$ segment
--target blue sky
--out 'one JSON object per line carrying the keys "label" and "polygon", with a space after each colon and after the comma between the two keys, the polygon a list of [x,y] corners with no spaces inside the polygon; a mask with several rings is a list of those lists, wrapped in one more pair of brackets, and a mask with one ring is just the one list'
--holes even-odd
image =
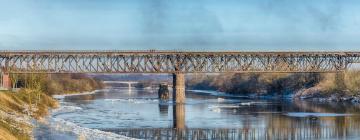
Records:
{"label": "blue sky", "polygon": [[355,0],[221,0],[0,0],[0,49],[34,50],[38,49],[47,50],[66,50],[70,49],[77,50],[133,50],[142,49],[173,50],[222,51],[226,50],[249,51],[335,51],[339,50],[350,51],[360,51],[360,1]]}

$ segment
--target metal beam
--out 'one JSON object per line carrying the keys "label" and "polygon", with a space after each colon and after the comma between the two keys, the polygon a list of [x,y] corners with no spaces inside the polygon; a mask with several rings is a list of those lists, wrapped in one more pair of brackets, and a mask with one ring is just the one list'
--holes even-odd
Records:
{"label": "metal beam", "polygon": [[360,52],[202,52],[170,51],[149,51],[0,51],[0,67],[10,73],[180,73],[222,73],[229,72],[242,73],[253,72],[266,73],[270,72],[277,73],[300,72],[337,72],[346,70],[351,64],[360,62]]}

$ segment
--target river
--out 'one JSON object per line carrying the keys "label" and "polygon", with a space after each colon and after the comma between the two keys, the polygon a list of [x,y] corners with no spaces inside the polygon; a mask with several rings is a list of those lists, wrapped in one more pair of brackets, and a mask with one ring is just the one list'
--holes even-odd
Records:
{"label": "river", "polygon": [[[186,104],[174,106],[171,101],[159,101],[157,98],[157,90],[145,89],[133,89],[114,87],[89,95],[68,96],[61,100],[62,110],[53,112],[48,119],[53,120],[62,120],[55,128],[51,122],[46,125],[39,123],[34,133],[36,139],[79,139],[78,134],[85,135],[80,137],[88,137],[92,132],[85,133],[75,129],[86,128],[108,132],[106,135],[116,134],[141,139],[257,139],[337,139],[341,138],[352,139],[357,139],[360,135],[360,106],[347,103],[326,103],[303,101],[264,99],[251,99],[244,96],[236,96],[214,91],[208,91],[194,90],[186,92]],[[79,128],[65,129],[68,124],[79,126]]]}

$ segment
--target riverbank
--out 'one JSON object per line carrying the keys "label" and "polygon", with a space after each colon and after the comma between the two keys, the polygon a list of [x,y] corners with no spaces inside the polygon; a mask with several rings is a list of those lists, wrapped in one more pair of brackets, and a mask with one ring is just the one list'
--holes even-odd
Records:
{"label": "riverbank", "polygon": [[56,75],[44,74],[35,74],[17,75],[13,74],[11,77],[13,87],[20,87],[20,90],[16,91],[0,91],[0,139],[16,139],[27,140],[33,138],[32,132],[35,125],[31,122],[43,122],[49,114],[49,110],[59,107],[58,101],[51,97],[51,95],[60,93],[65,94],[69,94],[94,91],[103,87],[101,82],[82,74],[60,74]]}
{"label": "riverbank", "polygon": [[32,130],[33,126],[31,122],[34,118],[40,120],[44,117],[49,114],[48,109],[50,108],[54,108],[58,107],[58,102],[40,91],[28,89],[22,89],[18,92],[4,91],[0,91],[0,139],[18,139],[25,140],[32,139]]}
{"label": "riverbank", "polygon": [[299,90],[300,91],[295,92],[293,99],[300,100],[307,100],[323,102],[348,102],[358,104],[360,104],[360,94],[355,93],[346,93],[350,91],[333,91],[333,93],[328,93],[321,89],[318,88],[320,87],[311,87],[311,88]]}
{"label": "riverbank", "polygon": [[[55,135],[61,135],[66,138],[72,138],[76,139],[80,138],[89,139],[116,139],[133,140],[135,139],[116,134],[93,129],[86,128],[76,125],[75,123],[69,122],[60,118],[56,118],[55,116],[62,113],[66,112],[79,111],[79,109],[72,106],[62,105],[62,101],[53,100],[56,99],[64,99],[65,97],[85,95],[91,95],[101,91],[102,90],[96,90],[89,92],[77,93],[71,94],[55,95],[55,97],[54,99],[43,93],[39,93],[40,95],[40,100],[36,101],[32,95],[34,95],[35,91],[26,89],[23,89],[18,92],[1,91],[0,96],[0,140],[11,140],[15,139],[28,140],[33,139],[39,137],[46,137],[39,134],[45,130],[52,130]],[[25,97],[24,95],[28,96],[30,97]]]}
{"label": "riverbank", "polygon": [[196,75],[188,79],[187,86],[191,89],[214,90],[235,95],[241,95],[253,97],[281,98],[285,98],[307,100],[313,100],[337,102],[347,102],[360,103],[360,71],[353,71],[348,71],[341,73],[296,73],[292,74],[282,73],[267,73],[263,74],[255,73],[230,74],[210,75]]}

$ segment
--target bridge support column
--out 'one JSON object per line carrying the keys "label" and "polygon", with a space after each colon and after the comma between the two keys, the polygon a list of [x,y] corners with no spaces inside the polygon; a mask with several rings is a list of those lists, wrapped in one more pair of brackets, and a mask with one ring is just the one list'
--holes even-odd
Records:
{"label": "bridge support column", "polygon": [[178,104],[178,103],[180,104],[185,103],[185,74],[183,73],[174,73],[173,76],[173,101]]}
{"label": "bridge support column", "polygon": [[1,87],[5,89],[11,89],[12,85],[11,84],[10,75],[8,73],[2,72],[1,73]]}

